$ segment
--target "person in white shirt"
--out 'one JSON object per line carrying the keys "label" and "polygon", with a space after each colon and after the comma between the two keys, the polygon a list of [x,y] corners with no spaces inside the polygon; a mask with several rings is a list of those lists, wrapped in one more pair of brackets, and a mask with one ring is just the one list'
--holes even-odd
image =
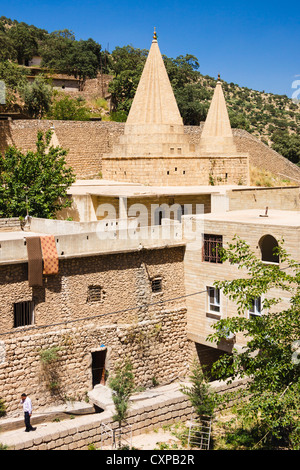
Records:
{"label": "person in white shirt", "polygon": [[30,398],[24,393],[21,396],[21,404],[23,405],[24,417],[25,424],[26,428],[25,431],[27,432],[36,430],[36,428],[33,428],[30,422],[30,420],[32,413],[32,403]]}

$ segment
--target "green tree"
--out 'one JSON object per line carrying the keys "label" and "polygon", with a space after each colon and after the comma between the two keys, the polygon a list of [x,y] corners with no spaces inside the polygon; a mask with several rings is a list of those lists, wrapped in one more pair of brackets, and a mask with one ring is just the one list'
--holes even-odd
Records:
{"label": "green tree", "polygon": [[191,403],[200,421],[204,418],[211,417],[213,416],[216,406],[218,402],[216,393],[211,390],[207,382],[207,380],[199,362],[195,360],[192,368],[190,377],[191,385],[182,387],[181,391],[188,396]]}
{"label": "green tree", "polygon": [[41,119],[49,110],[51,105],[52,97],[52,88],[47,81],[42,75],[38,75],[32,83],[26,83],[20,91],[22,97],[24,101],[24,106],[26,111],[31,117]]}
{"label": "green tree", "polygon": [[27,72],[24,67],[20,67],[16,64],[9,61],[0,62],[0,80],[4,81],[6,90],[6,104],[8,108],[17,103],[17,99],[18,95],[22,92],[22,89],[26,86],[27,82]]}
{"label": "green tree", "polygon": [[194,84],[188,83],[188,84],[174,91],[175,96],[181,116],[185,125],[199,125],[201,121],[205,121],[209,107],[211,97],[211,93],[199,84]]}
{"label": "green tree", "polygon": [[84,80],[87,78],[95,78],[97,74],[100,69],[101,53],[101,45],[95,42],[93,39],[89,38],[88,40],[84,41],[85,40],[76,41],[73,47],[72,62],[73,66],[70,71],[74,76],[80,78],[78,79]]}
{"label": "green tree", "polygon": [[85,121],[90,119],[90,113],[88,109],[84,105],[81,100],[73,99],[68,96],[64,96],[63,98],[55,100],[50,109],[48,115],[48,119],[61,120],[74,120]]}
{"label": "green tree", "polygon": [[116,367],[114,376],[109,380],[109,385],[112,390],[112,396],[115,408],[115,413],[113,417],[113,420],[118,422],[119,426],[119,447],[121,447],[121,429],[122,423],[126,420],[128,412],[129,402],[130,397],[134,391],[134,376],[132,370],[132,365],[130,361],[127,360],[123,363],[119,363]]}
{"label": "green tree", "polygon": [[35,32],[37,28],[30,27],[25,23],[18,23],[7,30],[7,35],[10,42],[15,51],[17,61],[19,65],[25,64],[29,60],[35,55],[38,54],[38,43],[37,38]]}
{"label": "green tree", "polygon": [[243,130],[249,131],[250,129],[250,124],[245,114],[239,113],[240,112],[236,113],[230,109],[228,111],[230,122],[231,127],[234,128],[245,129]]}
{"label": "green tree", "polygon": [[287,131],[283,131],[277,130],[271,135],[272,141],[272,148],[286,158],[292,162],[298,164],[300,163],[300,135],[294,134],[290,135]]}
{"label": "green tree", "polygon": [[113,53],[112,51],[110,64],[112,73],[114,74],[114,78],[108,87],[111,94],[112,105],[113,111],[123,111],[128,114],[141,76],[148,53],[148,50],[144,50],[134,48],[128,45],[123,47],[116,47]]}
{"label": "green tree", "polygon": [[172,86],[174,90],[181,88],[190,83],[194,83],[198,80],[200,75],[198,71],[199,67],[198,59],[194,56],[189,54],[184,55],[186,56],[179,56],[174,59],[163,56],[165,66]]}
{"label": "green tree", "polygon": [[[223,261],[237,266],[243,273],[243,277],[230,281],[217,282],[216,286],[222,289],[223,293],[237,304],[238,316],[219,320],[214,326],[216,332],[209,336],[210,341],[219,342],[229,330],[234,334],[242,332],[246,340],[246,345],[240,353],[234,349],[232,355],[225,355],[213,365],[218,378],[248,377],[248,400],[241,404],[241,414],[248,420],[257,420],[265,438],[270,443],[281,440],[292,448],[300,448],[300,429],[299,420],[300,398],[300,357],[295,350],[300,344],[300,264],[289,256],[280,244],[277,250],[280,257],[280,264],[267,264],[256,258],[246,242],[236,237],[223,254]],[[245,315],[254,299],[259,297],[263,299],[263,310],[265,314],[250,319]],[[281,297],[271,297],[270,292],[271,288],[282,292],[283,296],[290,296],[289,306],[285,310],[280,309]]]}
{"label": "green tree", "polygon": [[95,78],[100,68],[100,63],[102,56],[101,45],[96,42],[92,39],[77,41],[73,32],[69,30],[64,30],[60,31],[56,31],[47,36],[47,37],[41,46],[42,62],[42,66],[52,69],[56,71],[77,77],[82,80],[89,78]]}
{"label": "green tree", "polygon": [[4,31],[0,31],[0,61],[11,60],[16,60],[17,56],[12,40],[8,37],[4,29]]}
{"label": "green tree", "polygon": [[50,146],[51,134],[53,132],[49,131],[44,134],[39,131],[37,135],[36,152],[30,151],[24,154],[14,146],[8,147],[3,158],[0,158],[0,217],[25,217],[28,211],[30,216],[45,218],[53,218],[60,209],[71,206],[71,202],[67,196],[67,190],[75,180],[75,176],[72,169],[67,167],[65,157],[67,153],[63,148]]}
{"label": "green tree", "polygon": [[41,49],[42,61],[41,65],[48,68],[59,72],[66,73],[69,68],[69,65],[71,62],[73,44],[75,40],[74,32],[67,30],[63,30],[61,31],[55,31],[49,34],[41,45]]}

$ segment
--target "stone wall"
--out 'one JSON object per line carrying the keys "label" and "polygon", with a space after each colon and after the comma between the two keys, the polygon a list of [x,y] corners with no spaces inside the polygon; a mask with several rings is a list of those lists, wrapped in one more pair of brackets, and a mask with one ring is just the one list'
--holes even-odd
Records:
{"label": "stone wall", "polygon": [[291,210],[300,211],[300,190],[299,186],[294,187],[292,186],[284,186],[286,187],[266,188],[241,188],[232,190],[227,192],[229,203],[229,210],[256,209],[256,208],[263,209],[267,207],[271,210]]}
{"label": "stone wall", "polygon": [[18,218],[0,218],[0,230],[1,232],[6,231],[19,231],[20,229],[20,219]]}
{"label": "stone wall", "polygon": [[[94,445],[98,450],[103,445],[110,449],[112,444],[109,432],[100,434],[102,429],[101,425],[106,425],[113,429],[117,429],[118,423],[112,421],[113,410],[110,409],[99,414],[78,418],[71,420],[65,420],[59,423],[49,424],[43,430],[40,426],[37,432],[23,437],[21,440],[14,439],[11,443],[9,439],[2,438],[1,443],[9,445],[9,450],[87,450],[89,445]],[[178,391],[170,395],[155,397],[147,401],[148,403],[144,401],[129,408],[127,421],[128,425],[123,427],[122,431],[130,443],[130,434],[135,435],[153,430],[165,425],[173,424],[180,421],[184,422],[191,418],[192,412],[192,407],[187,397]]]}
{"label": "stone wall", "polygon": [[245,155],[237,156],[218,156],[212,155],[205,157],[159,157],[113,158],[102,157],[102,174],[105,179],[138,183],[142,182],[145,184],[167,186],[184,186],[230,184],[248,184],[248,159]]}
{"label": "stone wall", "polygon": [[123,131],[124,127],[124,123],[118,123],[93,121],[59,121],[37,120],[0,121],[0,152],[3,154],[8,145],[13,145],[25,152],[30,150],[34,151],[36,147],[37,133],[40,130],[44,132],[48,130],[54,125],[57,138],[60,146],[68,150],[66,161],[74,170],[78,177],[89,177],[98,176],[101,169],[101,158],[103,154],[109,152],[112,148],[112,143]]}
{"label": "stone wall", "polygon": [[[113,142],[124,133],[124,123],[109,122],[75,121],[18,120],[0,122],[0,152],[4,152],[7,146],[13,144],[25,151],[35,149],[36,135],[38,129],[45,131],[49,129],[53,122],[60,145],[69,150],[67,161],[74,169],[79,178],[84,178],[96,176],[102,171],[102,156],[112,151]],[[249,161],[252,166],[273,172],[284,178],[289,178],[297,184],[300,180],[300,168],[296,166],[245,131],[233,128],[234,141],[237,147],[238,152],[249,153]],[[178,159],[176,164],[170,160],[166,160],[162,171],[169,171],[169,180],[174,178],[176,166],[177,174],[186,170],[186,174],[181,173],[186,184],[192,184],[188,172],[193,167],[192,162],[185,162],[186,167],[178,168]],[[185,126],[185,133],[189,135],[190,143],[196,146],[199,142],[203,125],[198,126]],[[204,173],[203,182],[197,178],[198,184],[207,184],[209,168],[204,164],[203,169]],[[215,180],[217,185],[218,178],[225,178],[225,173],[231,172],[223,169],[223,173],[215,173]],[[114,172],[119,170],[116,163],[114,168],[109,171],[110,176],[115,179],[116,175]],[[151,166],[146,163],[145,170],[153,173]],[[131,168],[139,173],[141,168]],[[143,179],[138,181],[143,183]]]}
{"label": "stone wall", "polygon": [[[0,266],[0,318],[1,344],[0,383],[1,397],[5,402],[10,413],[18,407],[17,397],[25,391],[31,395],[38,409],[60,401],[61,396],[82,399],[92,387],[92,352],[106,350],[106,368],[110,374],[118,360],[128,356],[133,364],[136,385],[151,386],[153,380],[164,383],[186,374],[189,343],[186,336],[186,316],[185,299],[173,301],[168,300],[184,294],[183,247],[155,250],[143,250],[138,252],[60,260],[60,271],[58,275],[44,276],[44,287],[29,288],[27,278],[27,263]],[[13,328],[14,303],[34,299],[35,307],[35,318],[33,326]],[[48,369],[41,366],[40,351],[58,348],[58,361],[53,365],[58,384],[55,390],[49,390]],[[88,300],[88,286],[101,286],[101,299],[95,302]],[[151,288],[151,279],[156,276],[162,278],[162,292],[154,293]],[[165,299],[169,302],[159,303]],[[154,303],[149,306],[140,306]]]}
{"label": "stone wall", "polygon": [[248,151],[250,155],[250,164],[254,167],[265,170],[277,175],[283,179],[289,179],[296,184],[300,184],[300,167],[299,167],[288,160],[269,147],[258,139],[244,130],[238,129],[233,129],[234,141],[239,152],[244,152]]}

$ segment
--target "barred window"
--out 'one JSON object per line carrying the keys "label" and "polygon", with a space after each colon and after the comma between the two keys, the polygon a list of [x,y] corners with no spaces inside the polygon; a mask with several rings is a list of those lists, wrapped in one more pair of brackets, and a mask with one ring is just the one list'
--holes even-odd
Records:
{"label": "barred window", "polygon": [[162,290],[162,279],[160,278],[156,278],[151,281],[152,292],[161,292]]}
{"label": "barred window", "polygon": [[32,325],[34,322],[34,302],[32,301],[24,301],[22,302],[14,303],[14,328],[20,327],[23,326]]}
{"label": "barred window", "polygon": [[102,291],[101,286],[100,286],[93,285],[88,287],[88,293],[87,302],[91,303],[96,302],[98,302],[102,300]]}
{"label": "barred window", "polygon": [[222,248],[223,244],[223,239],[222,235],[203,234],[203,261],[205,261],[213,263],[222,263],[221,257],[220,254],[220,248]]}

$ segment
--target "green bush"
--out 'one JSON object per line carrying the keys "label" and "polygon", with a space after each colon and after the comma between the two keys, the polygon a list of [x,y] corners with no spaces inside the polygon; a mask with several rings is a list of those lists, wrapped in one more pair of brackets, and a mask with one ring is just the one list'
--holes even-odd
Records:
{"label": "green bush", "polygon": [[3,400],[1,398],[0,401],[0,417],[2,417],[6,415],[6,406]]}

